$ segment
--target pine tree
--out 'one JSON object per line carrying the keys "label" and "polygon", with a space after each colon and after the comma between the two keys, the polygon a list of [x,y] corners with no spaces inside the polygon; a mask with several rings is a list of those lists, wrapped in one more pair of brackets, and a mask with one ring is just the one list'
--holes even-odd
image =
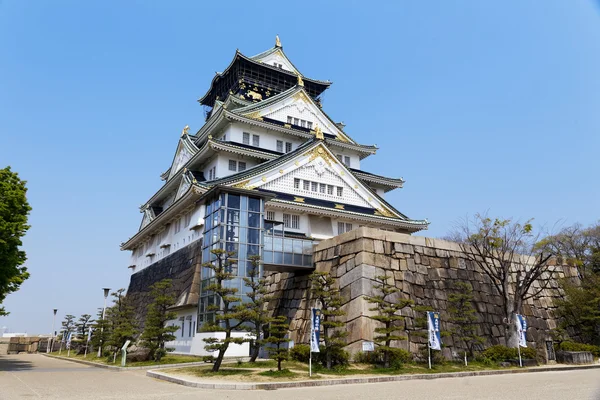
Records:
{"label": "pine tree", "polygon": [[65,316],[65,320],[61,323],[62,327],[63,334],[63,338],[66,340],[69,334],[75,332],[76,329],[75,316],[69,314]]}
{"label": "pine tree", "polygon": [[83,314],[79,319],[76,325],[78,334],[79,334],[82,339],[83,340],[87,340],[86,334],[87,336],[89,328],[93,323],[95,321],[91,319],[93,317],[89,314]]}
{"label": "pine tree", "polygon": [[278,370],[281,371],[281,362],[288,360],[288,349],[281,346],[291,340],[285,337],[289,329],[289,324],[287,318],[284,316],[279,316],[272,319],[269,328],[269,336],[265,341],[274,346],[268,348],[269,354],[271,358],[277,361],[278,365]]}
{"label": "pine tree", "polygon": [[325,367],[331,370],[332,364],[333,354],[342,350],[345,345],[345,338],[349,333],[340,329],[345,326],[345,322],[341,321],[339,317],[345,316],[345,312],[341,309],[342,301],[339,288],[335,287],[335,279],[327,272],[314,271],[310,276],[312,294],[315,299],[320,302],[322,318],[321,323],[323,330],[323,335],[325,355]]}
{"label": "pine tree", "polygon": [[413,304],[411,300],[399,298],[398,293],[401,291],[388,282],[391,279],[393,283],[393,277],[389,278],[385,273],[384,275],[375,277],[379,284],[374,285],[374,288],[380,292],[380,294],[366,298],[369,303],[375,304],[375,307],[369,309],[372,311],[377,311],[379,315],[371,316],[371,318],[383,324],[383,327],[375,328],[375,332],[380,335],[374,337],[374,341],[379,345],[378,350],[383,356],[383,363],[385,368],[390,368],[390,359],[396,348],[391,347],[391,341],[405,340],[406,338],[397,334],[403,327],[399,324],[405,319],[398,314],[402,309]]}
{"label": "pine tree", "polygon": [[[97,318],[93,326],[92,336],[90,342],[93,348],[97,349],[101,346],[105,346],[105,349],[111,335],[112,326],[109,320],[102,318],[102,308],[99,308],[97,314]],[[109,308],[105,311],[108,312]]]}
{"label": "pine tree", "polygon": [[135,313],[129,299],[124,295],[125,289],[120,289],[112,294],[114,301],[114,305],[106,310],[106,317],[110,325],[110,334],[106,343],[107,345],[112,347],[114,361],[118,352],[128,340],[133,341],[138,333],[137,322],[135,319]]}
{"label": "pine tree", "polygon": [[175,304],[175,296],[171,293],[172,281],[169,279],[165,279],[150,286],[153,302],[149,305],[143,332],[141,336],[142,342],[142,346],[147,347],[150,351],[150,358],[154,359],[158,363],[167,352],[175,350],[172,348],[166,348],[165,343],[176,339],[174,332],[178,330],[178,326],[166,326],[167,322],[176,318],[177,314],[168,309]]}
{"label": "pine tree", "polygon": [[473,290],[470,284],[458,281],[453,285],[454,292],[448,296],[448,311],[450,315],[449,322],[455,325],[450,331],[456,343],[461,341],[465,347],[465,351],[464,355],[465,365],[467,365],[467,352],[472,357],[474,353],[475,346],[479,345],[483,343],[483,338],[477,335],[478,320],[475,309],[473,305]]}
{"label": "pine tree", "polygon": [[245,295],[251,300],[245,303],[246,308],[245,315],[245,319],[251,324],[248,330],[255,337],[254,341],[255,345],[252,350],[251,357],[249,362],[254,363],[258,357],[260,349],[264,342],[261,338],[264,337],[263,327],[271,321],[268,315],[265,305],[271,299],[267,294],[266,279],[260,276],[260,256],[250,256],[251,267],[247,272],[248,277],[244,279],[245,285],[251,290]]}
{"label": "pine tree", "polygon": [[241,298],[237,296],[238,288],[228,287],[227,283],[235,278],[235,276],[232,271],[232,265],[234,262],[231,258],[234,253],[219,249],[211,250],[211,253],[217,258],[213,261],[202,264],[202,266],[212,270],[212,283],[205,288],[206,291],[213,292],[218,298],[216,303],[207,307],[207,311],[214,311],[215,315],[214,322],[208,322],[201,329],[206,332],[225,332],[225,337],[223,340],[213,337],[203,339],[206,344],[205,349],[208,351],[218,351],[218,354],[213,365],[212,372],[218,372],[226,352],[230,343],[239,344],[245,343],[246,339],[239,337],[232,337],[232,332],[240,327],[245,321],[245,315],[244,305],[241,304]]}

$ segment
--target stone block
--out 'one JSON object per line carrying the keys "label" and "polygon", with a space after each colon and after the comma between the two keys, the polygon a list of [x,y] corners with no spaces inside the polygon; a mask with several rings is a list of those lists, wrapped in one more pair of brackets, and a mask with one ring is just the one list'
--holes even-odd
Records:
{"label": "stone block", "polygon": [[384,246],[384,242],[380,240],[376,240],[374,241],[373,242],[373,249],[375,253],[380,254],[386,254]]}
{"label": "stone block", "polygon": [[[428,275],[428,268],[425,266],[421,265],[417,265],[416,267],[417,269],[417,273],[425,275]],[[435,271],[435,269],[432,269],[430,270]]]}
{"label": "stone block", "polygon": [[405,259],[401,259],[399,260],[400,270],[407,270],[408,268],[407,260]]}
{"label": "stone block", "polygon": [[397,243],[398,242],[394,243],[394,250],[397,252],[408,254],[414,254],[414,251],[413,246],[409,245],[411,244]]}
{"label": "stone block", "polygon": [[368,309],[373,308],[373,305],[367,302],[367,300],[363,297],[358,297],[353,299],[343,306],[342,308],[346,313],[346,320],[351,321],[362,316],[370,316],[377,315],[377,311],[371,311]]}
{"label": "stone block", "polygon": [[390,262],[390,266],[392,270],[399,271],[400,269],[400,264],[399,260],[395,259],[391,259]]}
{"label": "stone block", "polygon": [[371,296],[375,295],[373,286],[375,282],[372,280],[365,278],[360,278],[350,284],[350,299],[354,299],[360,296],[366,295],[367,296]]}
{"label": "stone block", "polygon": [[407,258],[409,259],[406,259],[408,271],[409,270],[413,272],[416,272],[417,270],[415,262],[415,260],[411,258]]}

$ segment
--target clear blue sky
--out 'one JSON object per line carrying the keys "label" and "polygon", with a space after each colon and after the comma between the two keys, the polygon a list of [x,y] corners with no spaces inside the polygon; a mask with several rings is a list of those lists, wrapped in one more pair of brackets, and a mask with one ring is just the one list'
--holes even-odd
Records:
{"label": "clear blue sky", "polygon": [[215,71],[221,71],[230,63],[236,48],[250,56],[273,46],[275,34],[279,34],[285,51],[304,75],[335,82],[324,96],[324,108],[334,119],[346,122],[348,133],[361,143],[379,145],[379,153],[363,162],[364,170],[406,179],[405,187],[388,195],[390,202],[412,218],[428,218],[432,223],[427,236],[442,237],[465,215],[487,210],[493,215],[518,218],[535,217],[537,223],[552,227],[556,222],[589,224],[599,219],[600,188],[598,184],[600,137],[600,9],[597,2],[580,0],[506,1],[286,2],[32,1],[0,0],[0,168],[10,164],[28,182],[32,227],[24,241],[31,278],[4,302],[11,315],[0,320],[13,331],[50,332],[52,308],[59,308],[59,315],[92,313],[102,305],[102,287],[128,287],[127,253],[119,251],[119,244],[134,234],[142,218],[137,209],[162,185],[158,175],[169,167],[182,128],[188,123],[194,132],[203,125],[203,110],[196,100],[206,91]]}

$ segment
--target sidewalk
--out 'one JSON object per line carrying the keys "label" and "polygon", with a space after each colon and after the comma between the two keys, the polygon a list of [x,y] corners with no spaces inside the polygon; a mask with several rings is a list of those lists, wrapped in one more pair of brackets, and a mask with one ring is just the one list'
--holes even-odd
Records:
{"label": "sidewalk", "polygon": [[516,374],[554,371],[553,372],[577,370],[600,369],[600,363],[584,365],[554,365],[531,367],[519,369],[496,370],[447,373],[393,375],[389,375],[349,378],[329,379],[263,383],[247,383],[204,379],[181,375],[171,374],[150,370],[146,372],[146,376],[190,387],[205,389],[240,390],[272,390],[284,388],[294,388],[324,386],[389,382],[413,380],[426,380],[444,378],[454,378],[480,376]]}

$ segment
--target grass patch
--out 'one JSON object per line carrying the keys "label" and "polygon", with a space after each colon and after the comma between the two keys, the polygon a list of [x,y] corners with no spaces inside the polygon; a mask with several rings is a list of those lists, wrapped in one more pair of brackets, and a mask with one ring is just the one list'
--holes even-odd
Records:
{"label": "grass patch", "polygon": [[[265,369],[267,368],[272,369],[277,368],[277,361],[273,360],[263,360],[252,363],[248,362],[239,362],[236,364],[231,364],[237,368],[260,369]],[[308,365],[300,362],[292,361],[282,361],[282,367],[288,369],[293,369],[297,370],[308,371]]]}
{"label": "grass patch", "polygon": [[[169,355],[164,356],[159,363],[152,361],[127,362],[126,367],[132,367],[147,366],[195,362],[202,362],[202,357],[181,355],[167,354]],[[97,357],[97,353],[88,353],[86,358],[83,354],[78,355],[73,352],[68,356],[66,351],[62,350],[61,354],[55,352],[49,353],[52,355],[73,359],[88,361],[107,365],[120,366],[121,364],[121,354],[117,355],[116,362],[113,363],[113,357]]]}
{"label": "grass patch", "polygon": [[268,377],[279,378],[291,378],[296,377],[299,375],[297,373],[293,372],[288,369],[283,369],[281,370],[272,370],[264,371],[257,374],[259,375]]}

